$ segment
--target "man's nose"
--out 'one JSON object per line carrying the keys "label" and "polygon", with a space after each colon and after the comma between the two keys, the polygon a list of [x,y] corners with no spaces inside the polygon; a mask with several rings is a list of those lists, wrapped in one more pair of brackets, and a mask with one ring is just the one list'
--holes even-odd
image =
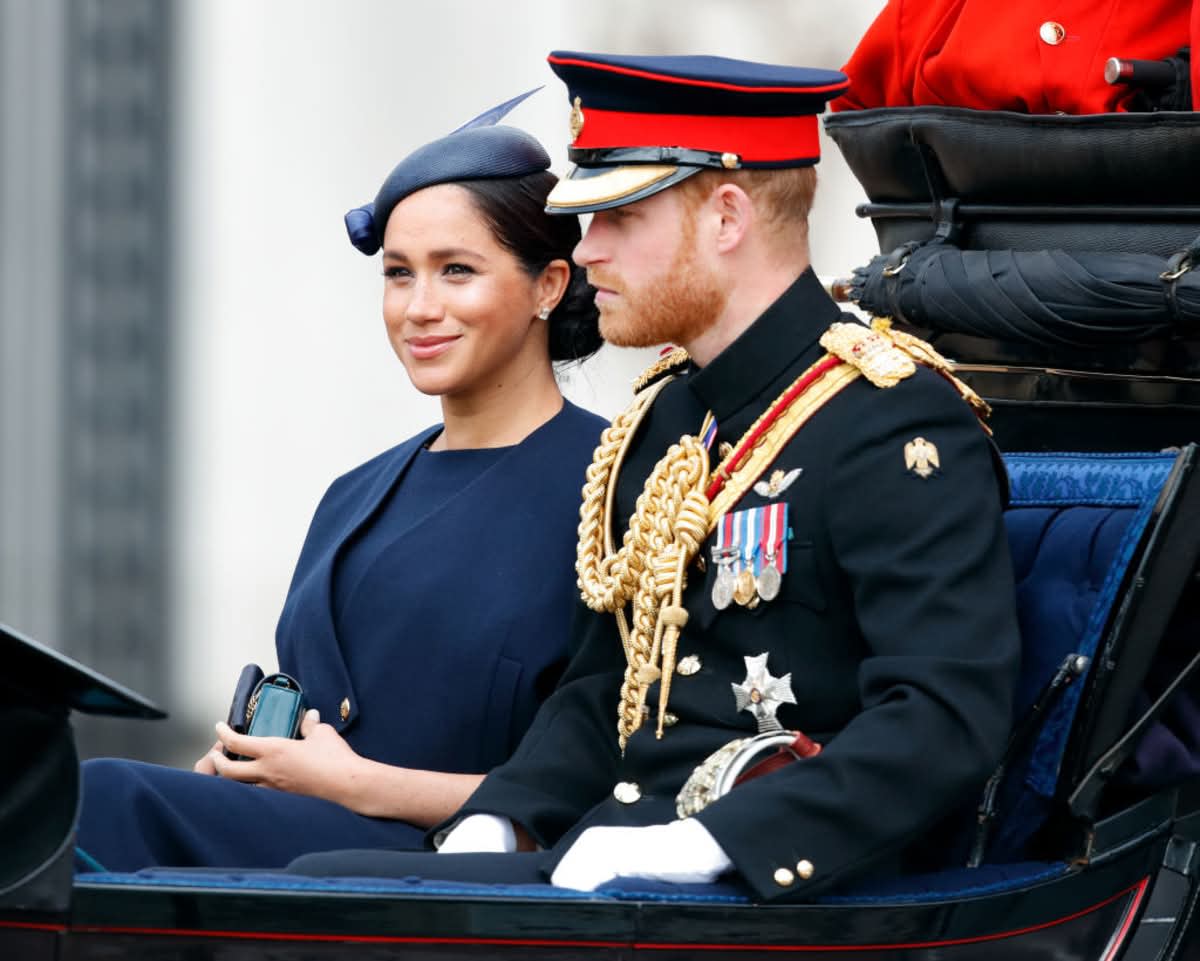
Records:
{"label": "man's nose", "polygon": [[582,237],[573,250],[572,257],[576,264],[582,267],[587,267],[604,259],[602,255],[602,246],[601,231],[597,226],[597,219],[594,215],[592,220]]}

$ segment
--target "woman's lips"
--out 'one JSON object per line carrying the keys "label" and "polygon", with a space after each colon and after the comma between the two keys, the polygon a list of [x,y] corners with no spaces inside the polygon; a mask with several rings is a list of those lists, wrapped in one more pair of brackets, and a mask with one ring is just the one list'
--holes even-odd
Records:
{"label": "woman's lips", "polygon": [[407,344],[412,355],[417,359],[423,360],[433,358],[445,352],[455,342],[459,339],[458,335],[452,336],[427,336],[408,339]]}

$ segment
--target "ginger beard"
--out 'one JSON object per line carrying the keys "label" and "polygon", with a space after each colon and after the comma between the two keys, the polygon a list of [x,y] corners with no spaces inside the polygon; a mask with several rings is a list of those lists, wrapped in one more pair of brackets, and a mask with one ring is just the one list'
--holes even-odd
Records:
{"label": "ginger beard", "polygon": [[617,303],[599,304],[599,328],[604,341],[617,346],[644,347],[666,344],[686,345],[705,333],[715,322],[725,307],[728,295],[715,272],[700,265],[695,249],[695,213],[690,211],[682,222],[674,258],[666,270],[634,287],[599,269],[588,269],[588,280],[596,286],[614,290],[620,295]]}

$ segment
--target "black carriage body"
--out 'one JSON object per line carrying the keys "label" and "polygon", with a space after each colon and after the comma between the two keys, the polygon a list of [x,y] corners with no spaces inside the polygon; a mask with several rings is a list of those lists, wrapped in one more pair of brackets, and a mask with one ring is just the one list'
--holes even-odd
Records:
{"label": "black carriage body", "polygon": [[852,898],[833,904],[760,906],[684,897],[636,899],[544,897],[492,891],[405,892],[403,884],[305,883],[274,891],[266,879],[216,882],[199,877],[139,885],[77,882],[68,918],[13,918],[0,921],[1,956],[41,961],[97,959],[318,959],[533,958],[562,959],[630,957],[744,959],[796,954],[815,959],[909,959],[913,961],[1156,958],[1179,938],[1196,892],[1191,865],[1180,862],[1181,841],[1168,841],[1169,819],[1083,867],[1040,868],[1005,890],[939,898],[871,902]]}
{"label": "black carriage body", "polygon": [[964,961],[1111,957],[1135,935],[1137,917],[1144,911],[1166,841],[1162,837],[1084,872],[1070,872],[1006,893],[919,903],[887,904],[839,904],[777,907],[674,901],[551,900],[520,896],[408,895],[391,890],[373,894],[329,891],[241,892],[162,887],[137,893],[84,883],[76,888],[71,924],[60,944],[71,946],[60,958],[134,957],[142,959],[271,957],[275,959],[374,958],[625,958],[629,957],[743,959],[794,953],[815,959],[853,958]]}

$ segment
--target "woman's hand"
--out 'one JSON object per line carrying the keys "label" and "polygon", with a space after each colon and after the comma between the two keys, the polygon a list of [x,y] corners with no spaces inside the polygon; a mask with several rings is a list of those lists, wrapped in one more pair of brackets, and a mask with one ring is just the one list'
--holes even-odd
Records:
{"label": "woman's hand", "polygon": [[[219,741],[193,768],[200,773],[214,773],[230,779],[333,801],[363,816],[402,820],[427,829],[452,816],[482,780],[484,775],[441,772],[404,768],[368,759],[356,753],[333,727],[320,722],[317,710],[309,710],[302,721],[299,740],[276,737],[260,737],[237,734],[223,722],[216,725]],[[231,760],[224,755],[225,748],[250,760]]]}
{"label": "woman's hand", "polygon": [[194,764],[193,769],[194,773],[209,775],[216,775],[217,771],[212,759],[212,754],[221,752],[223,748],[222,742],[218,739],[209,751]]}
{"label": "woman's hand", "polygon": [[[354,751],[332,726],[320,722],[317,710],[309,710],[302,721],[299,740],[277,737],[260,737],[238,734],[223,722],[216,723],[218,742],[205,758],[198,762],[195,769],[202,772],[210,765],[215,773],[232,780],[261,785],[292,793],[317,797],[354,807],[351,802],[363,774],[365,760]],[[249,760],[232,760],[224,756],[224,748]]]}

